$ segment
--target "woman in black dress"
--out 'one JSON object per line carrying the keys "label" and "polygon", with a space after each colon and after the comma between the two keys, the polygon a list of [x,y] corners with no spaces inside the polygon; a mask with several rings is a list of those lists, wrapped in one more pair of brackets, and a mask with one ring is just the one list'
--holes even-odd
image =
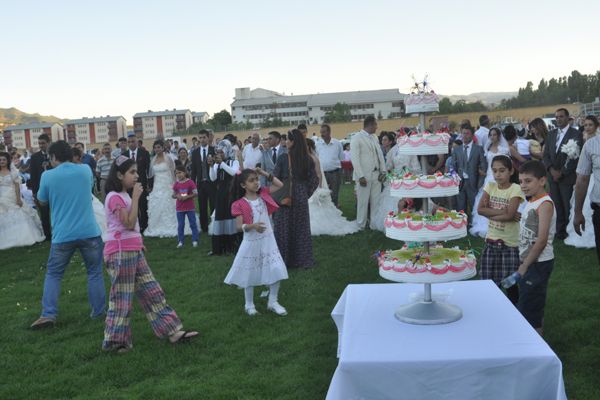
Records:
{"label": "woman in black dress", "polygon": [[313,254],[308,200],[318,186],[319,182],[314,163],[309,155],[306,140],[299,130],[295,129],[288,132],[287,139],[287,153],[282,154],[278,157],[273,174],[282,181],[292,175],[292,203],[289,207],[283,206],[273,214],[275,237],[281,254],[288,268],[312,268],[315,264]]}
{"label": "woman in black dress", "polygon": [[209,177],[216,185],[215,217],[212,223],[212,252],[208,255],[220,255],[235,252],[240,241],[240,235],[237,231],[236,222],[235,218],[231,214],[231,206],[232,200],[231,196],[233,179],[240,170],[239,162],[235,158],[235,152],[230,141],[225,139],[219,142],[216,147],[216,154],[214,160],[208,159],[209,166],[211,164],[209,173]]}

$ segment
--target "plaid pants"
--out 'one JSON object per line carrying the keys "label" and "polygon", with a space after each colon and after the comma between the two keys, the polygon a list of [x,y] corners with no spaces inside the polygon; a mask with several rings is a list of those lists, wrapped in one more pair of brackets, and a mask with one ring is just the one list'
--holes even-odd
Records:
{"label": "plaid pants", "polygon": [[110,255],[106,261],[108,270],[111,280],[111,287],[109,297],[109,308],[107,314],[104,335],[103,348],[108,349],[117,345],[125,345],[132,348],[130,316],[134,294],[136,294],[156,336],[160,338],[166,338],[182,329],[182,324],[175,312],[166,302],[163,290],[155,279],[146,261],[142,251],[125,251]]}
{"label": "plaid pants", "polygon": [[498,285],[500,284],[501,280],[517,270],[520,264],[518,247],[511,247],[501,243],[492,243],[486,242],[482,252],[480,274],[482,279],[491,279]]}

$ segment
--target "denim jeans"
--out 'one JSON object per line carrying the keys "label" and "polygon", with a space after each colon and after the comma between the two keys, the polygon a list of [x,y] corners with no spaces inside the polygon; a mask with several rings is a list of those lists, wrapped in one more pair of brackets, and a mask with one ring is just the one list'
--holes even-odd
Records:
{"label": "denim jeans", "polygon": [[60,292],[61,280],[75,250],[79,249],[86,266],[88,278],[88,298],[92,309],[91,316],[93,318],[104,314],[106,306],[106,293],[104,283],[102,270],[103,254],[103,243],[101,237],[99,236],[94,238],[84,239],[61,243],[52,243],[48,260],[42,300],[42,317],[56,318],[58,311],[58,300]]}
{"label": "denim jeans", "polygon": [[184,236],[185,220],[186,216],[187,216],[190,226],[192,233],[192,242],[198,242],[199,238],[199,234],[196,219],[195,211],[191,210],[189,211],[177,211],[178,231],[178,242],[183,244],[184,240]]}

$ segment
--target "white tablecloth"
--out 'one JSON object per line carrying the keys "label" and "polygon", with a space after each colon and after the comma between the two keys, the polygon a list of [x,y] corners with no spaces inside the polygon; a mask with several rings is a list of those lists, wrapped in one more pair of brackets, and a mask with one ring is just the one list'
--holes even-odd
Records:
{"label": "white tablecloth", "polygon": [[395,309],[400,305],[408,303],[411,293],[423,293],[423,285],[411,284],[372,284],[348,285],[331,314],[339,331],[338,357],[339,361],[328,391],[327,399],[403,399],[418,400],[435,399],[464,400],[468,399],[497,400],[519,399],[530,400],[566,399],[562,374],[562,364],[554,352],[527,322],[492,281],[468,281],[432,285],[432,292],[450,293],[447,302],[459,306],[463,312],[463,318],[456,322],[443,325],[412,325],[398,321],[394,316]]}

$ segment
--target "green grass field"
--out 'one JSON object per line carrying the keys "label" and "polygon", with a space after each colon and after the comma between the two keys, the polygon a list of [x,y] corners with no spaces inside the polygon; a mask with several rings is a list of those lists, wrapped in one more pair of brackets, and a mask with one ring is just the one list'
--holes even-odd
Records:
{"label": "green grass field", "polygon": [[[313,237],[317,267],[311,270],[290,270],[290,278],[281,285],[280,302],[288,309],[289,315],[283,318],[266,312],[266,299],[255,299],[260,316],[252,318],[243,313],[243,291],[223,284],[223,280],[232,262],[232,257],[206,257],[210,242],[207,236],[201,237],[201,246],[195,249],[188,245],[180,250],[175,249],[176,239],[146,240],[148,262],[165,291],[168,302],[175,308],[187,328],[201,330],[201,339],[185,345],[175,346],[155,338],[139,306],[135,305],[132,319],[134,350],[124,355],[106,354],[100,350],[103,333],[103,320],[89,320],[85,270],[80,255],[76,255],[64,276],[58,322],[56,328],[43,331],[30,331],[28,327],[39,315],[43,281],[49,245],[41,244],[30,247],[0,251],[0,309],[6,321],[1,330],[0,399],[132,399],[323,399],[336,366],[337,330],[329,314],[347,284],[383,282],[371,257],[375,250],[400,247],[400,243],[386,238],[382,233],[367,231],[343,238]],[[555,250],[557,257],[550,285],[545,324],[546,340],[562,360],[567,393],[570,399],[600,399],[600,389],[597,373],[600,369],[600,270],[594,250],[579,250],[556,243]],[[344,185],[342,193],[343,211],[349,218],[354,219],[354,203],[351,185]],[[480,251],[483,241],[471,239],[471,245]],[[467,245],[466,239],[454,243]]]}

